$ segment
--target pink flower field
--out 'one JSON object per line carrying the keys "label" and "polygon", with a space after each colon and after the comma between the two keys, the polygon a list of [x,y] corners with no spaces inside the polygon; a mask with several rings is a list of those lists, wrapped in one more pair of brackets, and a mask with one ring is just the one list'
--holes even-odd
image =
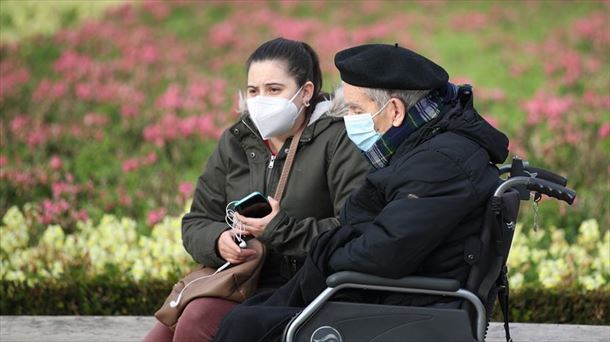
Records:
{"label": "pink flower field", "polygon": [[[13,206],[32,206],[27,215],[36,231],[49,224],[59,224],[67,231],[73,230],[77,221],[98,220],[105,212],[136,219],[143,234],[167,215],[180,215],[192,196],[194,184],[223,129],[236,120],[237,91],[245,86],[244,60],[261,43],[276,36],[308,41],[321,57],[327,92],[340,81],[333,65],[333,55],[342,48],[369,42],[396,43],[417,50],[446,67],[454,83],[471,83],[474,87],[476,105],[481,114],[511,137],[511,153],[567,176],[580,196],[573,209],[552,202],[542,205],[541,215],[545,226],[554,225],[573,232],[585,218],[598,218],[601,227],[609,227],[610,155],[610,1],[509,1],[487,2],[463,1],[215,1],[197,2],[181,0],[134,2],[108,8],[103,17],[64,27],[53,34],[26,38],[14,43],[0,43],[0,216]],[[524,223],[532,220],[528,210],[522,216]]]}

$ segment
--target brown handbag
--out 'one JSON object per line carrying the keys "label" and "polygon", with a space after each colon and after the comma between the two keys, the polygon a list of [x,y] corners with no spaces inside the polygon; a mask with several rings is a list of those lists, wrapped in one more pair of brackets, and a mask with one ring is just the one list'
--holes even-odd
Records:
{"label": "brown handbag", "polygon": [[155,313],[155,317],[162,323],[173,330],[181,314],[190,301],[197,298],[208,297],[222,298],[236,302],[241,302],[253,295],[256,290],[259,276],[265,259],[266,251],[263,244],[253,239],[248,242],[248,248],[254,249],[257,253],[251,258],[245,262],[217,272],[215,268],[204,266],[190,273],[173,286],[172,291],[165,301],[162,307]]}
{"label": "brown handbag", "polygon": [[[204,266],[190,273],[173,286],[172,291],[160,309],[155,313],[155,317],[170,329],[174,330],[180,316],[189,302],[197,298],[208,297],[222,298],[236,302],[242,302],[255,293],[260,275],[266,256],[266,248],[260,241],[253,239],[248,242],[248,247],[257,252],[253,257],[243,263],[225,268],[228,264],[218,269]],[[291,142],[286,161],[283,168],[274,198],[280,202],[292,166],[300,138],[305,126],[300,129]]]}

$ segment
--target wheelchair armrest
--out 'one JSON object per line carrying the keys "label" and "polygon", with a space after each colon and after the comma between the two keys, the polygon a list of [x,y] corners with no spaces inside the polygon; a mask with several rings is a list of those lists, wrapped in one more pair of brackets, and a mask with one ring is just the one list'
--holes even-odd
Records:
{"label": "wheelchair armrest", "polygon": [[434,278],[428,277],[412,276],[396,279],[380,277],[368,274],[350,271],[342,271],[330,275],[326,280],[327,286],[332,288],[346,283],[355,284],[410,288],[440,291],[454,292],[460,290],[460,282],[454,279]]}

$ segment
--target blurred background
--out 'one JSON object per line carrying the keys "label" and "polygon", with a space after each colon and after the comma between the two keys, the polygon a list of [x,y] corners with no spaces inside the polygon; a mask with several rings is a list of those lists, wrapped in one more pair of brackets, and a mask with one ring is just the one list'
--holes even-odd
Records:
{"label": "blurred background", "polygon": [[160,305],[176,279],[195,266],[180,244],[180,218],[190,205],[195,183],[224,128],[236,120],[237,91],[245,88],[245,60],[260,43],[279,36],[308,42],[319,53],[323,66],[325,90],[331,92],[340,80],[332,62],[335,53],[344,48],[369,42],[394,43],[416,50],[448,69],[452,83],[470,83],[474,86],[475,106],[484,118],[510,136],[510,153],[567,177],[579,196],[573,206],[542,200],[535,229],[533,208],[523,207],[509,264],[513,297],[513,319],[523,321],[610,324],[610,230],[610,1],[172,1],[47,1],[1,0],[0,5],[0,216],[1,314],[151,314]]}

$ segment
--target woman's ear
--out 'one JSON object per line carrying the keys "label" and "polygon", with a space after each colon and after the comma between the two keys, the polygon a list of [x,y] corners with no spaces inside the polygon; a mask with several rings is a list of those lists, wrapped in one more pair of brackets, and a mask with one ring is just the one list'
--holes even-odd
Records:
{"label": "woman's ear", "polygon": [[404,121],[406,112],[406,108],[404,104],[400,99],[396,98],[391,98],[390,101],[390,107],[393,112],[392,114],[393,114],[392,126],[396,127],[400,127]]}
{"label": "woman's ear", "polygon": [[303,104],[308,107],[310,102],[312,99],[314,91],[315,86],[314,85],[311,81],[307,81],[303,86],[303,91],[302,89],[303,97]]}

